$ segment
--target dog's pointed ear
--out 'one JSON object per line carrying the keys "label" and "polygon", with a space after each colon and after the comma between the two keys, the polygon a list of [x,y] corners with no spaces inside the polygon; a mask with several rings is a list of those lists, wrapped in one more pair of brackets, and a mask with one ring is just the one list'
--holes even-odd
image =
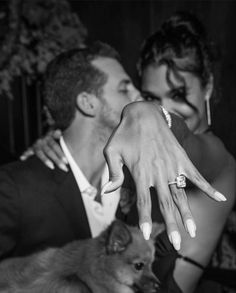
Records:
{"label": "dog's pointed ear", "polygon": [[165,225],[162,223],[156,223],[155,221],[152,225],[152,227],[151,238],[154,239],[161,233],[165,230]]}
{"label": "dog's pointed ear", "polygon": [[109,228],[108,234],[107,237],[107,246],[106,244],[108,254],[120,253],[120,252],[124,251],[132,240],[132,237],[130,232],[128,228],[123,222],[117,220],[113,222]]}

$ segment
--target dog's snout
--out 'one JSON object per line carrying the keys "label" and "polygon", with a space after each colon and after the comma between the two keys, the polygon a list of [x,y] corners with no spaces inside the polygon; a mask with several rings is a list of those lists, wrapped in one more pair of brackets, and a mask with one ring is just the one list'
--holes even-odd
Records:
{"label": "dog's snout", "polygon": [[157,293],[160,285],[160,281],[155,277],[157,276],[151,275],[142,278],[141,282],[138,284],[136,284],[139,290],[135,292],[141,293],[139,292],[152,293]]}
{"label": "dog's snout", "polygon": [[145,292],[150,293],[156,293],[159,288],[160,282],[156,279],[157,280],[152,280],[149,284],[149,285]]}
{"label": "dog's snout", "polygon": [[157,280],[153,282],[153,287],[155,293],[157,289],[159,289],[160,284],[159,280]]}

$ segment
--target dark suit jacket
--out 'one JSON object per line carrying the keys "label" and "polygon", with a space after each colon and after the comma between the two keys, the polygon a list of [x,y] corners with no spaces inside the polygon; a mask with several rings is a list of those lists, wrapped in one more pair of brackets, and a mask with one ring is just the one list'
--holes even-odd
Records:
{"label": "dark suit jacket", "polygon": [[76,239],[81,239],[91,237],[90,231],[84,207],[79,189],[71,171],[67,173],[58,169],[52,170],[48,168],[35,157],[23,162],[15,162],[7,165],[0,168],[0,260],[9,256],[22,256],[45,248],[49,246],[61,246]]}

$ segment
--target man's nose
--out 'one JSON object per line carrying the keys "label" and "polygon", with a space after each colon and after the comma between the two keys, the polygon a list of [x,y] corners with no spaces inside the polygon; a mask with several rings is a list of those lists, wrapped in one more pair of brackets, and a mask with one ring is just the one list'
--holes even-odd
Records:
{"label": "man's nose", "polygon": [[135,99],[134,101],[144,101],[144,99],[141,94],[140,91],[135,88],[136,92]]}

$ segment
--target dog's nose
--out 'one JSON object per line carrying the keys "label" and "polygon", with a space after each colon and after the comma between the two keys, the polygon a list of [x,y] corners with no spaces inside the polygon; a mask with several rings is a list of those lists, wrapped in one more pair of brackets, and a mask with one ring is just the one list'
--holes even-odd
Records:
{"label": "dog's nose", "polygon": [[160,286],[160,282],[158,278],[154,277],[152,280],[150,289],[149,293],[157,293]]}
{"label": "dog's nose", "polygon": [[156,293],[159,291],[157,291],[159,288],[160,282],[154,281],[153,281],[151,286],[150,287],[149,291],[147,292],[150,293]]}
{"label": "dog's nose", "polygon": [[155,281],[157,282],[154,282],[153,286],[154,288],[154,292],[158,292],[156,291],[158,290],[160,286],[160,282],[159,281]]}
{"label": "dog's nose", "polygon": [[146,277],[145,280],[139,288],[140,290],[141,288],[141,290],[137,292],[153,293],[157,293],[160,285],[160,281],[154,276],[149,276],[151,277]]}

